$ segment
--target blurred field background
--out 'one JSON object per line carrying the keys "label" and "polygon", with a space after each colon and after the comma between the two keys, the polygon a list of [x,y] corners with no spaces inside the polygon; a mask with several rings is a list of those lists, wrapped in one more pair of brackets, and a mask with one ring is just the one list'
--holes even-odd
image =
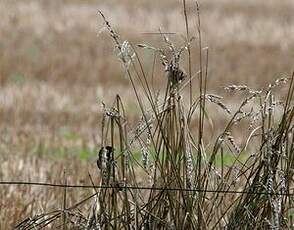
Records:
{"label": "blurred field background", "polygon": [[[135,110],[133,95],[120,63],[115,57],[112,43],[107,34],[103,32],[103,23],[97,13],[100,9],[124,38],[135,44],[144,42],[158,47],[162,42],[160,36],[145,33],[158,32],[159,27],[165,32],[173,32],[170,38],[180,42],[185,33],[184,20],[180,1],[170,0],[154,1],[140,0],[110,1],[92,0],[0,0],[0,165],[0,180],[20,180],[62,182],[62,174],[65,169],[71,183],[81,183],[88,182],[88,171],[95,173],[96,143],[100,143],[99,129],[100,119],[100,102],[111,103],[116,94],[120,94],[126,105],[130,121],[135,121],[139,112]],[[206,0],[201,2],[201,19],[204,45],[209,47],[209,90],[223,95],[223,87],[229,84],[245,84],[257,89],[265,86],[278,77],[288,75],[293,71],[294,55],[294,0],[246,0]],[[41,210],[58,206],[60,202],[58,191],[54,193],[41,188],[35,189],[24,187],[20,188],[12,187],[0,188],[0,228],[5,229],[16,221]],[[157,86],[164,85],[165,80],[158,67],[158,76],[155,80]],[[74,202],[78,192],[68,195]],[[227,98],[228,103],[234,106],[234,99]],[[151,67],[152,61],[144,63]]]}

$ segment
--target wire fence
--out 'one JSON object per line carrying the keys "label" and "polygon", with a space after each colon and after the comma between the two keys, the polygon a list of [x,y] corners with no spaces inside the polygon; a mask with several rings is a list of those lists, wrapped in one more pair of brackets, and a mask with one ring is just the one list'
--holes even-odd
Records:
{"label": "wire fence", "polygon": [[[188,192],[211,193],[218,193],[235,194],[239,194],[272,195],[294,197],[294,192],[289,192],[291,193],[285,192],[262,192],[251,190],[253,189],[247,191],[223,190],[211,190],[207,189],[187,188],[182,188],[160,187],[155,187],[135,186],[131,186],[119,184],[107,185],[78,185],[62,184],[50,183],[34,182],[12,181],[0,181],[0,185],[6,186],[11,185],[19,186],[23,185],[30,186],[51,187],[60,188],[86,189],[119,189],[138,190],[142,190],[165,191],[179,191]],[[292,190],[294,191],[294,187]]]}

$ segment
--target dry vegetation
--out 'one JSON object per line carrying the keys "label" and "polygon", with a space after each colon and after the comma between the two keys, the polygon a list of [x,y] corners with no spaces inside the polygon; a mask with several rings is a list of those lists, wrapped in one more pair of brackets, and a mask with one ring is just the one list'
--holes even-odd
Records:
{"label": "dry vegetation", "polygon": [[[124,38],[133,44],[144,43],[164,48],[168,58],[172,57],[167,44],[161,35],[144,34],[157,31],[159,27],[164,31],[177,33],[168,37],[178,46],[184,45],[185,25],[181,4],[177,1],[116,1],[75,0],[71,1],[4,0],[0,2],[0,140],[0,181],[35,181],[63,183],[66,178],[68,184],[90,184],[89,171],[96,183],[100,183],[100,173],[95,163],[102,140],[101,125],[102,115],[100,105],[102,100],[110,107],[117,93],[121,96],[127,115],[128,123],[131,128],[138,123],[142,112],[138,106],[124,69],[115,56],[109,34],[105,33],[103,20],[97,14],[98,9],[102,11]],[[272,108],[271,95],[276,95],[275,101],[286,100],[288,85],[268,90],[268,84],[282,77],[290,77],[294,61],[293,0],[273,1],[248,1],[210,0],[201,2],[202,47],[209,46],[209,68],[207,81],[209,92],[224,95],[230,111],[237,112],[243,97],[250,96],[249,89],[240,96],[230,92],[226,94],[222,87],[232,84],[245,84],[255,90],[264,89],[263,94],[243,110],[249,113],[251,106],[256,113],[259,108]],[[284,115],[289,120],[290,115],[282,109],[288,106],[278,104],[274,114],[276,123],[271,124],[272,119],[268,113],[253,127],[263,126],[262,135],[272,134],[270,138],[262,136],[263,141],[254,139],[242,155],[237,148],[246,146],[247,137],[253,131],[248,129],[250,121],[241,121],[237,126],[229,125],[229,135],[223,125],[233,117],[223,112],[218,98],[207,98],[219,105],[206,104],[210,119],[205,122],[203,139],[207,155],[219,158],[211,166],[209,162],[201,163],[201,170],[194,172],[195,186],[205,185],[211,189],[245,190],[257,184],[246,184],[248,175],[241,175],[236,184],[225,187],[222,183],[225,174],[232,183],[236,179],[232,176],[249,165],[253,167],[250,178],[259,177],[258,168],[265,174],[269,168],[261,163],[276,141],[278,147],[288,146],[284,154],[292,153],[291,139],[276,140],[279,135],[283,135],[284,129],[279,129],[279,123],[293,131],[291,122],[284,124],[280,118]],[[25,218],[49,211],[63,208],[64,189],[21,186],[5,186],[0,189],[0,229],[10,228]],[[183,194],[197,208],[185,207],[192,217],[195,212],[195,219],[183,216],[184,211],[179,212],[174,224],[186,222],[189,227],[207,223],[218,228],[229,224],[233,230],[234,219],[247,219],[241,212],[221,204],[223,200],[230,201],[237,199],[235,195],[208,194],[207,199],[213,199],[212,203],[207,202],[205,196],[194,200],[190,193]],[[180,154],[186,155],[185,148],[178,141],[188,132],[188,128],[175,118],[174,124],[164,116],[172,116],[172,112],[156,119],[154,126],[160,127],[165,124],[173,124],[177,127],[170,127],[160,132],[173,133],[175,129],[177,134],[165,137],[174,144],[174,148],[179,147],[179,159],[169,159],[168,153],[172,148],[160,138],[159,129],[154,131],[153,154],[161,152],[166,163],[160,162],[157,169],[164,178],[170,173],[179,180],[171,187],[188,186],[179,176],[188,172],[182,171],[178,174],[173,171],[173,160],[185,167],[185,162],[181,162]],[[287,160],[279,158],[277,168],[285,175],[279,174],[272,188],[275,192],[284,191],[293,192],[293,156]],[[279,199],[275,196],[264,199],[261,195],[251,198],[244,196],[238,201],[239,206],[250,203],[263,207],[264,212],[260,213],[253,206],[247,209],[258,217],[270,216],[272,212],[270,201]],[[289,198],[282,201],[285,205],[279,225],[286,228],[293,224],[293,208]],[[80,190],[68,189],[66,205],[70,206],[91,194],[93,189]],[[154,69],[154,92],[159,89],[165,93],[166,81],[160,62]],[[152,71],[153,55],[149,50],[139,49],[138,53],[149,77]],[[165,205],[165,200],[182,199],[180,192],[167,192],[161,196],[157,192],[148,197]],[[163,220],[166,228],[173,213],[164,214],[166,208],[175,203],[171,202],[162,208],[145,207]],[[190,46],[193,62],[192,73],[199,71],[199,47],[196,39]],[[154,112],[175,102],[166,100],[167,105],[158,105],[143,95],[145,106]],[[193,35],[197,36],[197,19],[192,5],[187,5]],[[226,147],[212,148],[214,143],[207,145],[207,139],[216,139],[219,135],[227,140]],[[189,106],[189,91],[182,94],[185,101],[177,104],[173,113],[183,115],[182,106]],[[199,133],[194,133],[196,139],[186,136],[192,152],[200,152],[198,144]],[[128,178],[131,185],[139,184],[151,174],[144,170],[135,178]],[[141,162],[140,153],[142,143],[133,147],[132,156]],[[193,132],[201,127],[197,117],[191,120],[189,129]],[[222,160],[218,157],[223,151],[238,157]],[[153,217],[138,211],[138,223],[146,218],[151,221]],[[188,73],[188,68],[186,52],[180,63]],[[199,95],[199,82],[195,78],[193,96]],[[92,203],[88,202],[81,209],[81,213],[88,213]],[[249,155],[253,153],[260,155],[243,165]],[[263,223],[258,226],[270,226],[276,216]],[[255,183],[268,183],[268,178],[263,177]],[[221,165],[223,161],[236,171],[231,171]],[[199,166],[199,158],[195,154],[194,167]],[[228,215],[221,217],[226,210],[239,216]],[[221,169],[221,179],[217,179],[217,167]],[[114,203],[111,196],[106,195],[102,198]],[[288,175],[287,187],[281,184]],[[124,146],[127,142],[121,141],[114,144]],[[127,201],[115,193],[116,199]],[[212,184],[206,182],[206,178],[212,178]],[[253,113],[244,117],[254,119]],[[156,186],[167,185],[157,181]],[[208,210],[216,215],[210,218]],[[220,208],[216,210],[214,204],[220,204]],[[258,149],[260,143],[267,147]],[[133,218],[129,212],[125,218]],[[199,209],[202,204],[207,210]],[[128,193],[133,197],[137,194]],[[122,140],[128,140],[125,135]],[[294,109],[289,105],[288,110]],[[270,122],[265,124],[260,121]]]}

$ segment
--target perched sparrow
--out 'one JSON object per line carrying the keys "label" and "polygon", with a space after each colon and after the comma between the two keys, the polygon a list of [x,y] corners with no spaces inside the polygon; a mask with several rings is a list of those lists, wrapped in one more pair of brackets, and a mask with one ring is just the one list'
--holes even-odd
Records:
{"label": "perched sparrow", "polygon": [[105,146],[107,147],[103,147],[100,149],[97,161],[97,165],[99,169],[107,168],[108,165],[109,167],[109,163],[113,162],[113,154],[114,150],[113,147],[109,146]]}
{"label": "perched sparrow", "polygon": [[174,62],[170,62],[170,64],[167,64],[165,70],[166,73],[167,71],[167,75],[168,79],[173,85],[180,82],[187,76],[185,72],[177,66],[172,63]]}

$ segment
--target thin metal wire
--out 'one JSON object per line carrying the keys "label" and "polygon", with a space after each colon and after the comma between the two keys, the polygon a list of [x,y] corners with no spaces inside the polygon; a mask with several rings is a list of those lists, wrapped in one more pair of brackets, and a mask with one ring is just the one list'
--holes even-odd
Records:
{"label": "thin metal wire", "polygon": [[175,35],[178,33],[174,32],[142,32],[139,34],[148,35],[163,35],[161,34],[170,35]]}
{"label": "thin metal wire", "polygon": [[36,186],[49,187],[70,188],[89,189],[93,188],[98,189],[119,189],[140,190],[151,190],[164,191],[162,190],[169,191],[174,191],[195,192],[217,193],[243,194],[247,194],[270,195],[274,195],[294,197],[294,193],[274,193],[250,191],[245,191],[223,190],[214,190],[194,189],[184,188],[156,187],[133,186],[128,186],[116,184],[112,185],[83,185],[55,184],[51,183],[33,182],[11,181],[0,181],[0,185],[23,185]]}

